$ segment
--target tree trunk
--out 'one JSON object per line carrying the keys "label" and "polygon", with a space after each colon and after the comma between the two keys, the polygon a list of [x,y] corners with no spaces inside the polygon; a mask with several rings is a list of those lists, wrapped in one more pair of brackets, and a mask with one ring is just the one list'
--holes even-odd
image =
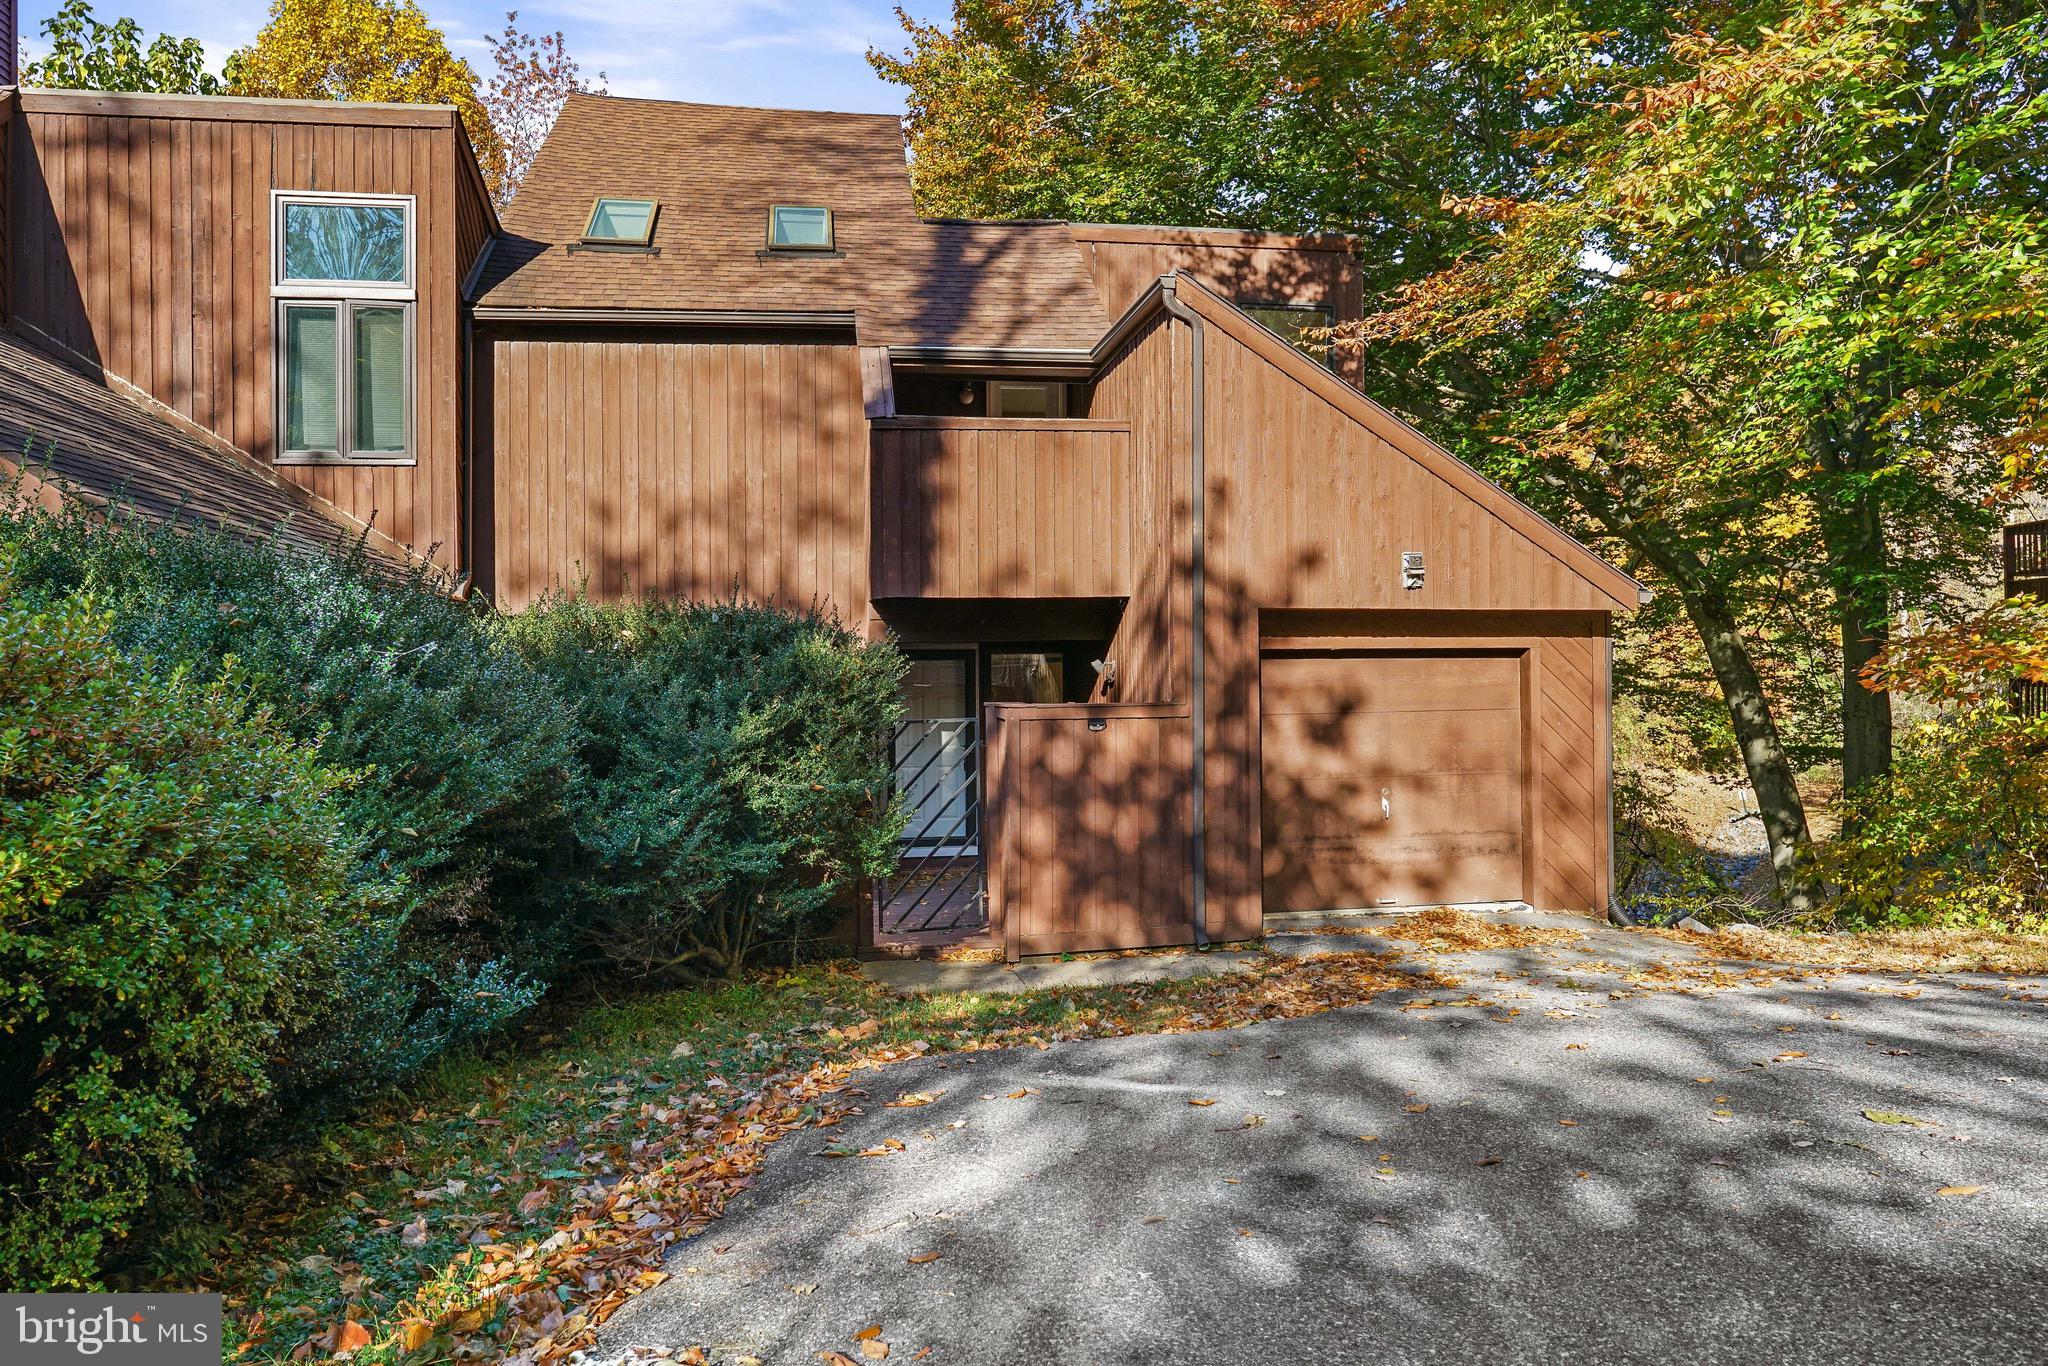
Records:
{"label": "tree trunk", "polygon": [[1892,613],[1888,582],[1890,566],[1882,508],[1865,475],[1874,465],[1869,412],[1873,399],[1851,405],[1845,417],[1817,422],[1809,440],[1822,468],[1843,485],[1839,502],[1822,490],[1820,528],[1834,587],[1841,646],[1840,711],[1844,792],[1851,792],[1891,770],[1893,733],[1890,695],[1864,687],[1861,670],[1887,644]]}
{"label": "tree trunk", "polygon": [[1759,677],[1727,603],[1718,592],[1681,590],[1682,601],[1699,635],[1727,704],[1743,762],[1757,801],[1782,902],[1788,910],[1801,914],[1817,908],[1819,889],[1809,859],[1810,833],[1790,760],[1786,754]]}
{"label": "tree trunk", "polygon": [[1860,675],[1864,666],[1884,649],[1889,639],[1889,615],[1887,603],[1870,604],[1865,595],[1850,591],[1838,596],[1843,663],[1841,693],[1843,785],[1846,793],[1890,772],[1893,741],[1893,720],[1890,693],[1868,689]]}

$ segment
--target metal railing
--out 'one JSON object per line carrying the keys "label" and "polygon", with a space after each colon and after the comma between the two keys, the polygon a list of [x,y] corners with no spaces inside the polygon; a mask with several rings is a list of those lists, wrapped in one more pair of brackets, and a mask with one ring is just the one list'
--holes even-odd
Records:
{"label": "metal railing", "polygon": [[981,840],[979,722],[972,717],[913,720],[900,723],[891,739],[892,769],[897,790],[909,797],[911,813],[899,842],[897,866],[892,875],[874,880],[875,937],[882,940],[912,936],[966,938],[987,928]]}

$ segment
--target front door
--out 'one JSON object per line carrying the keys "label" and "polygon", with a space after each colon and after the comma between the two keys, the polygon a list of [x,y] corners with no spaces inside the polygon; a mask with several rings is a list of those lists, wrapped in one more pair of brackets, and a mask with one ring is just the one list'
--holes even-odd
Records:
{"label": "front door", "polygon": [[895,770],[911,811],[904,833],[903,854],[912,859],[935,853],[974,853],[977,834],[975,748],[976,715],[973,653],[912,654],[905,682],[906,719],[895,741]]}

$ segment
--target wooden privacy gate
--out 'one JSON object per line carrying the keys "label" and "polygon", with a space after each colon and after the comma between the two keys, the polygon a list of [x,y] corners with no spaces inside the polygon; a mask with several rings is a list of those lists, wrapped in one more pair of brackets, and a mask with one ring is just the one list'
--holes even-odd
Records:
{"label": "wooden privacy gate", "polygon": [[986,872],[991,933],[1011,961],[1025,955],[1191,943],[1193,895],[1190,833],[1192,729],[1188,707],[1175,704],[991,704],[983,708]]}

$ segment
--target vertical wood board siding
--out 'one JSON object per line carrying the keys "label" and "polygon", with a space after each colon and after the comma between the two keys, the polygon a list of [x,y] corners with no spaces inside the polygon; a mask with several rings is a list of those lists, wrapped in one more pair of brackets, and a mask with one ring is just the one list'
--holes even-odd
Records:
{"label": "vertical wood board siding", "polygon": [[815,601],[857,626],[868,616],[868,453],[857,352],[852,346],[651,340],[583,341],[500,333],[486,339],[488,432],[479,432],[479,477],[488,481],[489,589],[508,608],[583,578],[600,598],[642,591],[700,598],[732,593],[804,607]]}
{"label": "vertical wood board siding", "polygon": [[457,131],[422,112],[413,122],[267,121],[249,117],[150,116],[21,110],[7,212],[16,234],[4,268],[15,322],[145,393],[193,425],[264,461],[275,457],[270,195],[273,189],[414,195],[417,262],[414,413],[415,463],[407,465],[282,465],[279,472],[353,517],[423,551],[436,544],[443,564],[461,564],[458,515],[460,312],[456,239]]}
{"label": "vertical wood board siding", "polygon": [[1115,597],[1131,592],[1133,452],[1130,430],[1104,423],[908,422],[904,425],[876,422],[872,435],[872,578],[875,597]]}
{"label": "vertical wood board siding", "polygon": [[1097,416],[1128,422],[1132,430],[1133,546],[1129,600],[1109,652],[1118,665],[1117,700],[1131,702],[1178,701],[1185,697],[1187,621],[1190,610],[1186,571],[1190,550],[1190,515],[1186,332],[1161,317],[1143,327],[1111,361],[1095,387],[1090,410]]}

